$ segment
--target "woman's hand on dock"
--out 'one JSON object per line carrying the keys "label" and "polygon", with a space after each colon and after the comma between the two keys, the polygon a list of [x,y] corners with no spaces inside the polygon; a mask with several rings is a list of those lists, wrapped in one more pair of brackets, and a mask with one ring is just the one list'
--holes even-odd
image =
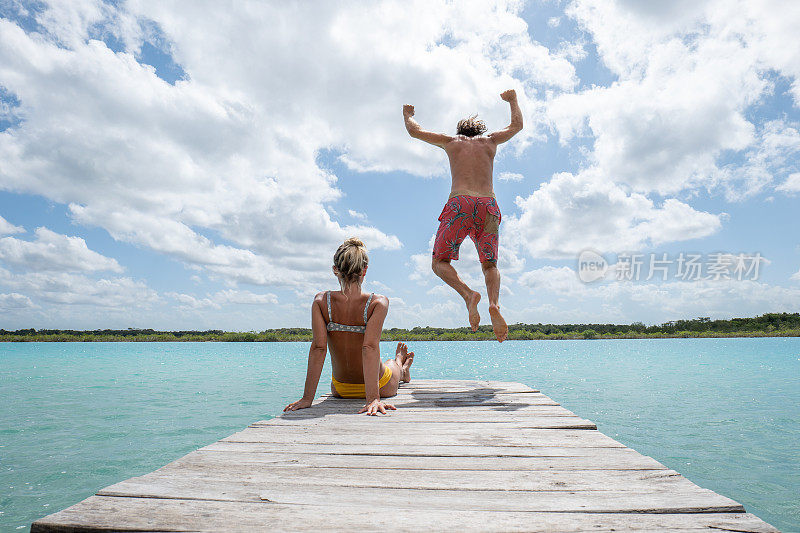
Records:
{"label": "woman's hand on dock", "polygon": [[284,412],[296,410],[310,407],[314,400],[308,400],[304,398],[299,400],[288,405],[284,408]]}
{"label": "woman's hand on dock", "polygon": [[359,412],[359,414],[366,412],[370,416],[375,416],[379,413],[386,414],[386,410],[396,410],[395,406],[391,404],[385,403],[378,399],[377,399],[370,402],[363,407]]}

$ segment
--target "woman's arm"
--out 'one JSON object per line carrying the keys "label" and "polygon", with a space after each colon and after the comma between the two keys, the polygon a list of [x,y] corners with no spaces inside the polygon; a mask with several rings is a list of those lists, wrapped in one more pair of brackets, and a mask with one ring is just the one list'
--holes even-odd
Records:
{"label": "woman's arm", "polygon": [[379,412],[385,414],[385,409],[396,409],[393,405],[383,403],[380,399],[379,388],[379,373],[381,364],[379,346],[383,325],[388,312],[388,299],[383,296],[376,296],[374,309],[367,322],[364,341],[362,348],[362,358],[366,403],[359,413],[367,412],[368,415],[375,415]]}
{"label": "woman's arm", "polygon": [[312,308],[312,333],[313,337],[309,353],[307,372],[303,397],[299,400],[290,404],[285,407],[284,411],[290,411],[310,407],[314,399],[327,351],[327,331],[320,305],[324,293],[320,293],[315,298]]}

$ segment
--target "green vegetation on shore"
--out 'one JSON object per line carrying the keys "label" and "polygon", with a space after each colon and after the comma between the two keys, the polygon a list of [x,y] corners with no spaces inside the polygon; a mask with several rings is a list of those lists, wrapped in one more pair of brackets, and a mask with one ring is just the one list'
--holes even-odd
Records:
{"label": "green vegetation on shore", "polygon": [[[509,326],[509,340],[565,339],[671,338],[712,337],[765,337],[780,336],[793,337],[800,336],[800,313],[769,313],[753,318],[736,318],[728,320],[711,320],[707,317],[667,322],[660,325],[647,326],[640,322],[629,324],[514,324]],[[130,342],[197,341],[246,342],[307,342],[311,340],[311,330],[307,328],[291,328],[271,329],[260,332],[226,332],[219,330],[197,331],[160,331],[130,328],[125,330],[98,330],[84,331],[70,330],[26,329],[11,331],[0,329],[0,341],[33,342],[50,341]],[[486,325],[473,332],[468,328],[447,328],[417,327],[410,329],[393,328],[384,330],[382,340],[423,341],[494,340],[491,326]]]}

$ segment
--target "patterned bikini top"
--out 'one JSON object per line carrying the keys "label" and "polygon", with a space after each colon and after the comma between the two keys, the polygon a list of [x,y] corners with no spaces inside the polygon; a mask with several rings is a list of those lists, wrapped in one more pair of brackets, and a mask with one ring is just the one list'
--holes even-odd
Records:
{"label": "patterned bikini top", "polygon": [[346,325],[333,322],[332,317],[331,304],[330,291],[326,292],[329,322],[327,324],[327,331],[339,331],[346,332],[365,333],[367,318],[367,312],[374,294],[375,293],[371,293],[364,309],[364,319],[365,325],[361,326],[351,325]]}

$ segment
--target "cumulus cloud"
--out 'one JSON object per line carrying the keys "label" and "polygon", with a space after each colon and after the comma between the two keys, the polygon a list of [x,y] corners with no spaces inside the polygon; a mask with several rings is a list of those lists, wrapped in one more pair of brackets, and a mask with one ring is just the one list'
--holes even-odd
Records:
{"label": "cumulus cloud", "polygon": [[277,296],[271,293],[265,293],[261,294],[243,290],[227,289],[203,297],[199,297],[185,293],[169,292],[165,293],[166,296],[178,302],[179,306],[184,309],[201,309],[206,308],[221,309],[223,306],[240,304],[245,305],[260,305],[277,304],[278,300]]}
{"label": "cumulus cloud", "polygon": [[279,303],[276,294],[268,293],[259,294],[244,290],[225,290],[215,293],[215,299],[221,303],[254,305],[275,304]]}
{"label": "cumulus cloud", "polygon": [[800,192],[800,172],[792,174],[788,176],[786,180],[775,189],[785,192],[791,193],[795,193]]}
{"label": "cumulus cloud", "polygon": [[518,283],[523,286],[530,288],[532,292],[543,291],[549,291],[564,294],[570,294],[574,295],[584,293],[585,285],[581,283],[575,271],[571,268],[564,266],[560,267],[546,266],[541,268],[532,270],[524,273],[518,278]]}
{"label": "cumulus cloud", "polygon": [[[605,66],[618,78],[610,86],[588,88],[582,92],[556,95],[548,104],[548,114],[564,143],[578,136],[589,136],[593,142],[590,160],[606,179],[625,184],[640,192],[674,193],[687,188],[722,186],[733,199],[759,191],[772,177],[764,170],[776,166],[776,154],[770,153],[770,127],[754,123],[745,112],[775,89],[771,76],[776,72],[794,79],[800,71],[800,53],[777,43],[791,39],[800,20],[800,7],[784,8],[773,2],[736,2],[712,1],[669,3],[669,7],[647,7],[639,1],[609,2],[598,0],[576,0],[569,5],[566,12],[590,35]],[[726,161],[731,153],[740,153],[745,159],[759,153],[763,159],[742,168],[732,168]],[[800,102],[797,81],[793,85],[796,103]]]}
{"label": "cumulus cloud", "polygon": [[4,286],[31,296],[33,300],[59,305],[86,305],[99,308],[107,308],[130,309],[149,308],[160,300],[159,296],[143,282],[127,278],[93,279],[85,275],[66,272],[44,272],[16,273],[0,268],[0,286]]}
{"label": "cumulus cloud", "polygon": [[35,306],[29,297],[18,293],[12,293],[8,294],[0,294],[0,309],[13,311],[14,310],[26,309],[35,307]]}
{"label": "cumulus cloud", "polygon": [[628,193],[620,186],[605,179],[594,167],[576,174],[566,173],[558,174],[526,198],[518,197],[516,201],[521,213],[505,220],[512,243],[536,257],[559,258],[574,258],[582,249],[593,248],[602,252],[611,251],[638,250],[662,243],[702,237],[715,233],[721,226],[722,215],[699,211],[674,198],[668,198],[658,205],[642,193]]}
{"label": "cumulus cloud", "polygon": [[348,213],[348,214],[353,218],[364,221],[367,220],[367,215],[363,213],[350,209],[349,208]]}
{"label": "cumulus cloud", "polygon": [[21,233],[26,230],[22,227],[13,225],[1,216],[0,217],[0,236],[4,235],[8,235],[17,233]]}
{"label": "cumulus cloud", "polygon": [[0,238],[0,261],[19,270],[30,272],[57,271],[61,272],[76,271],[107,271],[120,272],[124,270],[115,259],[104,256],[88,248],[84,239],[77,237],[72,237],[56,233],[44,227],[40,227],[35,230],[35,240],[28,241],[12,237]]}
{"label": "cumulus cloud", "polygon": [[496,177],[501,181],[521,181],[525,178],[522,174],[510,172],[502,172]]}

